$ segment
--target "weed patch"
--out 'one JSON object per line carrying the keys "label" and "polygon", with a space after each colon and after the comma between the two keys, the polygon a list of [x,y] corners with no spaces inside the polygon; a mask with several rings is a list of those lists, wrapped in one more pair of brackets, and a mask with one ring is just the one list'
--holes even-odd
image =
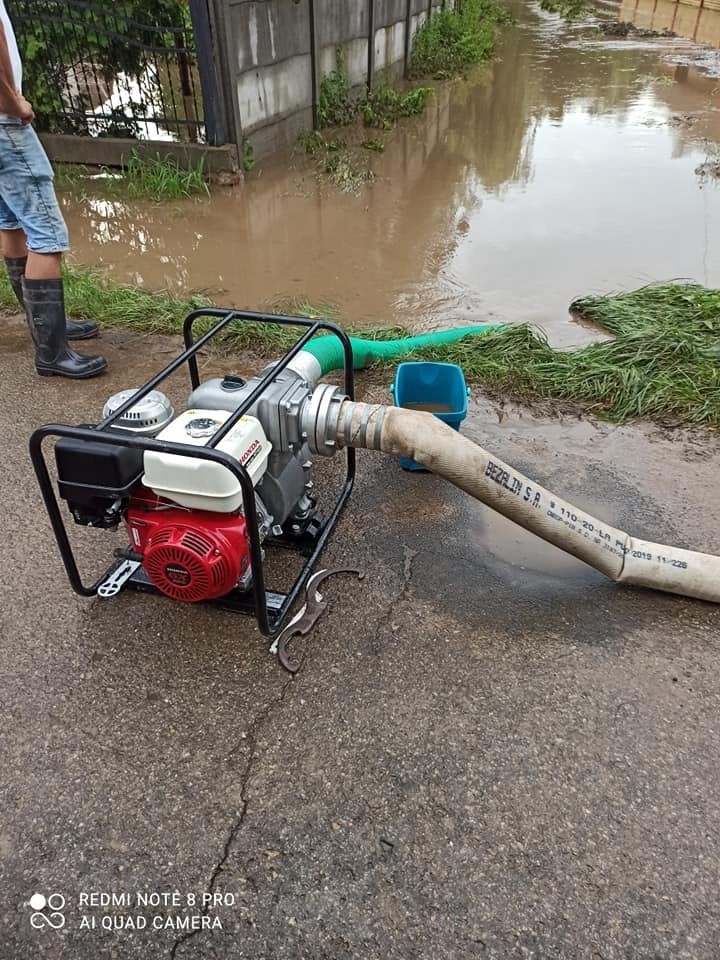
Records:
{"label": "weed patch", "polygon": [[384,152],[385,146],[384,142],[376,138],[370,138],[362,141],[361,146],[365,149],[373,152],[380,153]]}
{"label": "weed patch", "polygon": [[[353,96],[346,73],[341,48],[337,52],[337,68],[323,78],[320,87],[318,118],[320,128],[349,126],[361,119],[365,127],[386,130],[393,128],[401,119],[421,113],[433,92],[431,88],[421,87],[405,90],[397,90],[386,84],[382,84],[360,96]],[[374,174],[363,151],[379,153],[384,152],[385,144],[377,137],[361,140],[354,134],[352,144],[337,136],[326,136],[318,130],[301,133],[297,140],[306,154],[313,158],[318,172],[328,178],[343,190],[351,191],[374,179]]]}
{"label": "weed patch", "polygon": [[569,21],[573,21],[588,16],[591,11],[592,6],[589,0],[540,0],[540,6],[544,11],[557,14]]}
{"label": "weed patch", "polygon": [[249,140],[245,139],[242,143],[242,159],[244,171],[249,172],[254,168],[255,162],[253,145]]}
{"label": "weed patch", "polygon": [[431,76],[440,79],[462,74],[471,66],[489,59],[494,52],[498,26],[511,21],[512,17],[508,10],[492,0],[465,0],[457,10],[442,10],[425,22],[416,34],[413,43],[411,66],[411,75],[415,77]]}
{"label": "weed patch", "polygon": [[55,169],[55,185],[58,191],[82,197],[88,195],[119,199],[147,199],[157,201],[188,198],[199,194],[208,195],[210,191],[205,177],[203,160],[190,169],[183,169],[172,157],[156,157],[147,159],[140,157],[134,149],[119,171],[101,168],[99,173],[91,174],[87,167],[68,164],[58,164]]}
{"label": "weed patch", "polygon": [[337,48],[337,67],[322,79],[319,94],[318,119],[320,129],[350,125],[360,116],[365,126],[386,129],[393,127],[400,119],[421,113],[432,93],[432,89],[423,87],[402,91],[383,83],[363,95],[353,96],[345,69],[341,48]]}
{"label": "weed patch", "polygon": [[318,113],[318,122],[321,129],[337,126],[344,126],[353,122],[359,109],[359,100],[352,96],[341,46],[336,49],[336,68],[322,78],[319,90]]}
{"label": "weed patch", "polygon": [[170,157],[157,157],[147,159],[140,157],[134,149],[122,170],[125,188],[130,199],[152,199],[157,200],[186,198],[198,193],[209,194],[209,188],[204,175],[204,163],[202,158],[196,166],[186,170],[181,168],[176,160]]}
{"label": "weed patch", "polygon": [[434,93],[430,87],[420,87],[405,91],[399,91],[385,84],[369,92],[361,107],[364,126],[385,129],[393,127],[400,119],[422,113],[430,96]]}
{"label": "weed patch", "polygon": [[375,175],[361,155],[343,139],[335,137],[326,137],[318,131],[301,133],[299,143],[307,155],[313,159],[317,171],[343,190],[349,192],[357,189],[364,183],[371,182]]}
{"label": "weed patch", "polygon": [[82,192],[88,177],[90,175],[87,167],[80,165],[65,163],[58,163],[54,165],[54,183],[56,190],[65,193],[77,194]]}

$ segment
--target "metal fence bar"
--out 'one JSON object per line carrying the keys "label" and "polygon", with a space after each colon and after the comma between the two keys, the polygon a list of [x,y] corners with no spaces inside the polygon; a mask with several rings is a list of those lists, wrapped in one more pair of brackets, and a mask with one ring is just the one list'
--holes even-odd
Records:
{"label": "metal fence bar", "polygon": [[7,0],[23,59],[25,85],[42,131],[97,136],[130,136],[139,139],[202,141],[216,146],[227,142],[228,126],[225,108],[225,89],[219,84],[216,43],[224,39],[213,35],[210,5],[218,0],[188,0],[189,10],[180,3],[160,7],[166,16],[147,14],[141,1],[130,7],[116,5],[110,0]]}
{"label": "metal fence bar", "polygon": [[226,143],[226,135],[222,112],[222,104],[219,92],[210,22],[210,13],[207,0],[189,0],[190,14],[194,31],[199,73],[203,99],[206,137],[207,142],[212,145],[220,145]]}
{"label": "metal fence bar", "polygon": [[240,134],[240,124],[230,66],[232,55],[230,47],[230,31],[227,27],[230,21],[230,13],[225,4],[225,0],[208,0],[213,48],[219,85],[220,103],[224,124],[226,143],[236,143],[240,152],[242,138]]}

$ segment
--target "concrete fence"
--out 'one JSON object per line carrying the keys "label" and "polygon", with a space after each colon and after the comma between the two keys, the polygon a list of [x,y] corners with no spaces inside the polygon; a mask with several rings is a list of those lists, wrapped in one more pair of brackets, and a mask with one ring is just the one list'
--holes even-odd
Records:
{"label": "concrete fence", "polygon": [[372,86],[380,75],[393,81],[407,72],[414,33],[437,9],[454,6],[454,0],[219,0],[218,19],[225,42],[226,86],[237,142],[250,141],[256,157],[263,157],[294,141],[299,131],[315,127],[321,78],[336,67],[339,50],[352,86]]}

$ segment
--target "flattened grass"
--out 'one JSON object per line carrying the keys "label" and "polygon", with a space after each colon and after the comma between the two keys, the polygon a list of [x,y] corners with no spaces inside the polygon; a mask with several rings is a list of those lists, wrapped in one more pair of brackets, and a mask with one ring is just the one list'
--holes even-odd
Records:
{"label": "flattened grass", "polygon": [[615,339],[570,352],[554,351],[541,334],[524,325],[490,333],[475,342],[466,339],[442,351],[442,359],[461,364],[468,378],[527,399],[561,400],[577,403],[598,416],[620,422],[639,418],[713,425],[720,423],[720,291],[688,283],[653,285],[621,295],[581,298],[570,306],[575,313],[602,326],[615,335]]}
{"label": "flattened grass", "polygon": [[[720,423],[720,291],[689,283],[655,284],[620,295],[582,298],[571,305],[579,316],[599,324],[614,335],[614,340],[593,344],[570,353],[551,349],[542,333],[526,325],[505,328],[418,353],[415,357],[460,363],[468,380],[526,400],[569,401],[600,417],[620,422],[639,418],[716,426]],[[155,293],[102,278],[92,270],[68,266],[66,273],[66,296],[69,315],[79,318],[91,318],[107,326],[131,328],[139,332],[178,334],[185,317],[191,310],[211,304],[202,294],[183,299],[165,292]],[[294,339],[295,332],[269,324],[240,324],[223,338],[228,347],[279,353]],[[314,304],[298,298],[273,300],[266,310],[339,321],[339,311],[333,304]],[[379,326],[351,331],[364,338],[391,339],[409,335],[400,327]],[[18,308],[4,272],[0,271],[0,307]]]}

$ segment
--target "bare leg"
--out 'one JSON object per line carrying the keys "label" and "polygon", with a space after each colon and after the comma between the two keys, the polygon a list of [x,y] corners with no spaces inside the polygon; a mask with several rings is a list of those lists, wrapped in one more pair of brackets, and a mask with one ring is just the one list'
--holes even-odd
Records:
{"label": "bare leg", "polygon": [[41,280],[57,280],[62,278],[62,254],[58,253],[44,254],[29,252],[25,274],[26,279]]}
{"label": "bare leg", "polygon": [[10,258],[22,258],[26,257],[28,253],[25,233],[21,228],[14,230],[6,230],[0,231],[0,246],[3,256]]}
{"label": "bare leg", "polygon": [[19,305],[24,310],[25,306],[22,288],[22,281],[27,263],[27,249],[26,236],[23,229],[0,230],[0,249],[3,255],[8,278]]}
{"label": "bare leg", "polygon": [[21,229],[0,231],[0,246],[4,257],[18,259],[28,257],[24,272],[25,277],[29,279],[60,279],[62,275],[62,254],[58,253],[39,254],[28,251],[25,232]]}

